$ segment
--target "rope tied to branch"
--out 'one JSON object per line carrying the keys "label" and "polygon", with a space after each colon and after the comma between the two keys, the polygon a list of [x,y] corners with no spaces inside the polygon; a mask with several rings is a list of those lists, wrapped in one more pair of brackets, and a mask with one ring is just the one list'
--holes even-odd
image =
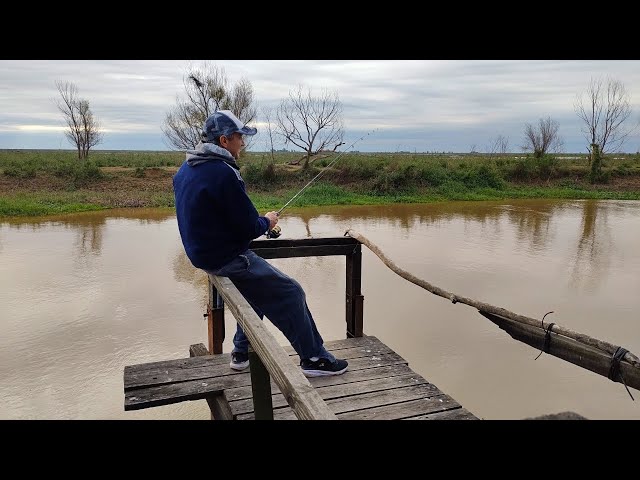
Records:
{"label": "rope tied to branch", "polygon": [[537,360],[543,352],[545,353],[549,353],[550,337],[551,330],[554,324],[553,322],[548,325],[546,331],[544,328],[544,317],[545,319],[548,314],[550,314],[554,312],[552,311],[546,313],[543,317],[541,322],[542,324],[542,328],[545,332],[545,336],[543,346],[543,348],[538,355],[534,360]]}
{"label": "rope tied to branch", "polygon": [[620,368],[620,362],[625,355],[629,351],[621,346],[618,346],[615,352],[612,356],[610,368],[608,378],[613,381],[616,381],[617,376],[619,376],[628,393],[633,401],[635,400],[628,388],[625,381]]}

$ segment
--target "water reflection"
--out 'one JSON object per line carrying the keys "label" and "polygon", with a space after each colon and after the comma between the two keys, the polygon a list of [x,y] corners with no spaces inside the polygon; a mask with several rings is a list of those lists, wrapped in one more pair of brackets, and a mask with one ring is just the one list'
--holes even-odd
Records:
{"label": "water reflection", "polygon": [[598,287],[599,279],[605,278],[606,271],[610,268],[610,263],[615,245],[612,239],[610,228],[608,224],[608,209],[600,208],[596,201],[588,201],[583,204],[580,231],[580,236],[577,246],[575,262],[571,277],[571,282],[575,288],[582,288],[592,291]]}
{"label": "water reflection", "polygon": [[[190,264],[181,246],[173,210],[125,209],[54,217],[2,220],[0,233],[0,418],[209,418],[206,402],[192,402],[136,412],[123,411],[122,374],[125,365],[187,356],[189,344],[206,342],[206,276]],[[566,201],[531,201],[446,203],[419,205],[359,206],[288,209],[281,219],[283,238],[341,236],[351,227],[377,244],[397,265],[441,288],[536,318],[553,309],[555,323],[640,353],[639,297],[640,283],[640,202]],[[482,418],[517,418],[572,409],[590,418],[640,418],[640,413],[621,386],[545,354],[533,363],[538,352],[511,339],[468,306],[452,304],[399,278],[365,248],[363,254],[364,333],[378,336],[410,362],[410,366]],[[323,337],[328,340],[344,337],[345,262],[342,257],[272,259],[277,266],[301,282]],[[225,350],[229,351],[235,322],[228,313]],[[273,326],[268,328],[285,344]]]}

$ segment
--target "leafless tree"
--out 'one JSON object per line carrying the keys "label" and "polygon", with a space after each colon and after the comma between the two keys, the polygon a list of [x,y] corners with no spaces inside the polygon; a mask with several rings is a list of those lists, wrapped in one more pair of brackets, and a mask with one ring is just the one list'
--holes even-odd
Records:
{"label": "leafless tree", "polygon": [[531,150],[534,154],[534,158],[542,158],[546,153],[553,152],[557,153],[561,151],[564,145],[564,141],[559,135],[559,124],[550,117],[540,119],[537,128],[529,124],[525,124],[525,135],[524,144],[521,148],[525,151]]}
{"label": "leafless tree", "polygon": [[488,149],[488,153],[489,153],[491,158],[495,154],[503,154],[507,153],[509,144],[508,139],[502,136],[503,135],[498,135],[492,142]]}
{"label": "leafless tree", "polygon": [[[234,85],[230,87],[224,69],[205,61],[200,68],[192,66],[188,68],[183,80],[186,98],[182,99],[178,95],[175,107],[166,114],[162,129],[169,147],[179,150],[194,149],[201,139],[202,127],[207,117],[216,110],[231,110],[241,121],[248,123],[254,120],[256,116],[256,109],[254,102],[252,84],[246,79],[241,79]],[[247,149],[251,140],[248,140]]]}
{"label": "leafless tree", "polygon": [[621,81],[608,78],[605,86],[602,79],[596,79],[592,78],[586,92],[577,95],[574,107],[577,115],[584,123],[582,130],[588,143],[587,149],[591,153],[593,143],[599,145],[601,154],[617,151],[621,148],[627,138],[636,127],[624,129],[624,123],[632,113],[630,97]]}
{"label": "leafless tree", "polygon": [[276,162],[275,161],[274,150],[275,152],[274,143],[274,131],[272,121],[272,109],[268,107],[263,107],[262,109],[265,120],[267,127],[267,147],[270,152],[272,161]]}
{"label": "leafless tree", "polygon": [[282,100],[277,110],[276,117],[277,132],[284,138],[285,145],[291,143],[305,152],[304,160],[304,168],[308,167],[311,157],[328,150],[335,151],[343,142],[344,131],[342,116],[342,106],[337,93],[331,93],[325,90],[318,96],[313,96],[310,89],[304,90],[302,86],[298,86],[296,90],[290,91],[288,98]]}
{"label": "leafless tree", "polygon": [[56,86],[61,98],[55,100],[56,106],[63,115],[67,128],[65,132],[65,137],[76,147],[79,159],[82,160],[88,158],[89,152],[92,147],[102,142],[103,137],[98,120],[94,116],[90,108],[89,102],[85,99],[79,98],[77,86],[74,83],[66,81],[56,81]]}

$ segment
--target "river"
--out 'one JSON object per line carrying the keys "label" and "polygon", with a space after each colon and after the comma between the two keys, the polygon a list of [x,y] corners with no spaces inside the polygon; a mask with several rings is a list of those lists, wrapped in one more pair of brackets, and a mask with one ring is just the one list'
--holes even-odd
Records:
{"label": "river", "polygon": [[[125,365],[188,356],[189,344],[206,343],[206,275],[191,266],[181,246],[174,211],[159,209],[123,209],[52,217],[0,219],[0,419],[209,419],[205,400],[129,412],[124,412],[123,371]],[[640,355],[640,201],[523,200],[494,202],[466,202],[287,209],[280,222],[283,238],[342,236],[347,229],[354,229],[378,246],[397,266],[442,289],[531,317],[551,322],[625,348]],[[640,392],[630,389],[634,402],[623,385],[537,350],[515,340],[469,306],[448,301],[405,280],[386,267],[376,255],[363,246],[364,333],[381,339],[409,362],[409,366],[481,419],[515,419],[571,411],[592,419],[640,419]],[[302,284],[321,334],[327,340],[344,338],[345,257],[315,257],[270,260]],[[228,311],[224,351],[230,351],[235,322]],[[284,345],[287,340],[267,321],[271,330]]]}

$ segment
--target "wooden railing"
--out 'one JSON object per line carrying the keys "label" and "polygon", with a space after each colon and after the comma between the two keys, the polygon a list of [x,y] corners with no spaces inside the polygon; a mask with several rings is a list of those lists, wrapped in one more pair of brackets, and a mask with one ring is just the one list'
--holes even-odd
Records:
{"label": "wooden railing", "polygon": [[[209,354],[222,353],[222,344],[224,340],[224,311],[225,303],[245,333],[251,345],[249,353],[251,379],[255,419],[273,419],[273,414],[270,379],[273,378],[298,419],[337,419],[298,367],[294,364],[243,296],[228,278],[209,274],[208,332]],[[361,262],[362,256],[360,242],[350,237],[334,237],[330,238],[287,240],[254,240],[249,248],[263,258],[279,258],[311,256],[346,255],[346,266],[345,316],[347,338],[363,336],[363,297],[361,293]]]}

